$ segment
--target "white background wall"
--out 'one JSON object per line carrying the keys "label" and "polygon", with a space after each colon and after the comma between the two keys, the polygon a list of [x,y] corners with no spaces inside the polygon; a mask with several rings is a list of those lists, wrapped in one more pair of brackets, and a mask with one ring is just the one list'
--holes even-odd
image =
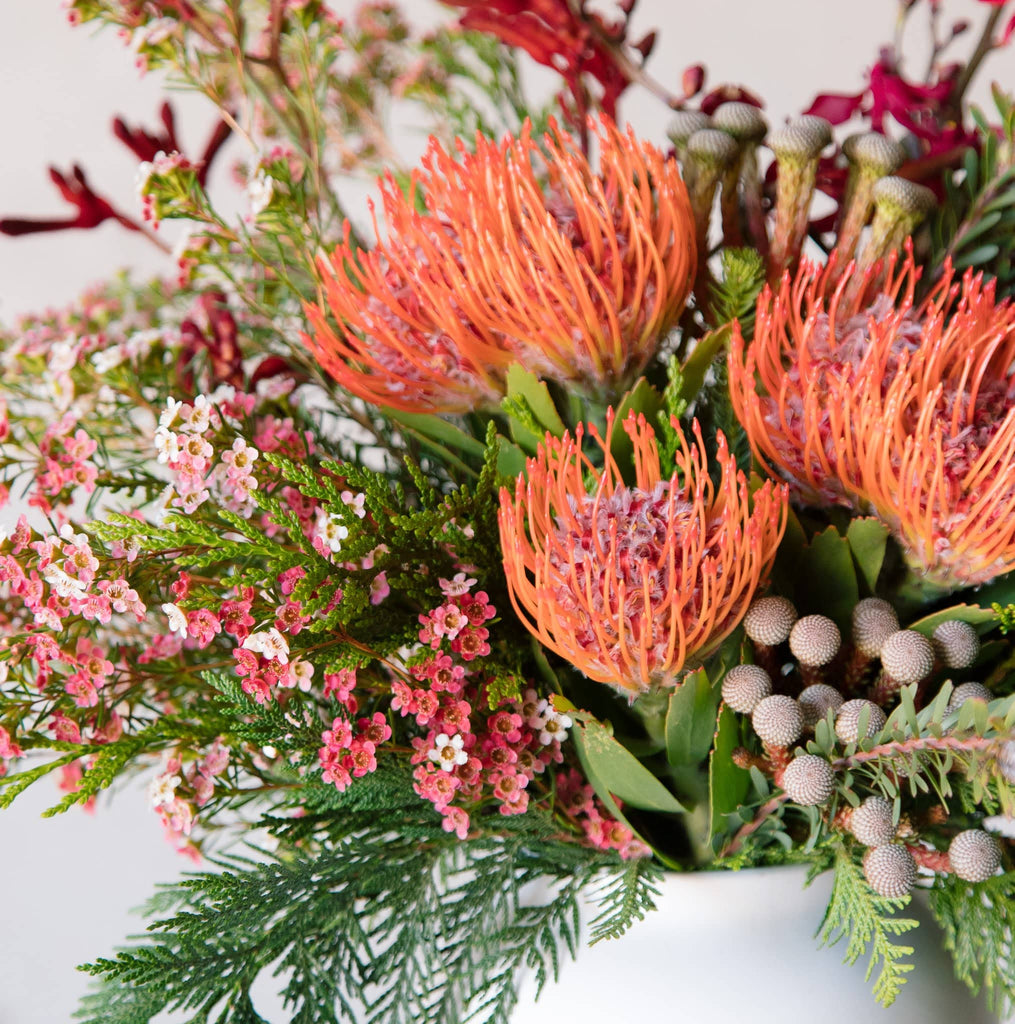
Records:
{"label": "white background wall", "polygon": [[[61,1024],[68,1019],[87,979],[72,970],[76,964],[108,952],[123,936],[141,929],[141,920],[128,914],[161,881],[171,881],[189,866],[166,845],[139,783],[101,803],[94,817],[78,812],[45,821],[38,814],[59,795],[45,783],[0,815],[0,1024]],[[123,43],[108,29],[93,39],[91,28],[69,29],[57,0],[5,0],[0,38],[0,215],[63,216],[65,212],[44,171],[50,162],[65,170],[78,159],[96,186],[132,205],[135,161],[108,131],[114,112],[153,125],[162,89],[156,76],[140,78]],[[896,5],[888,0],[640,0],[634,34],[658,26],[661,35],[649,70],[674,89],[684,66],[700,61],[708,65],[710,85],[726,80],[745,84],[767,100],[771,123],[803,109],[818,91],[858,91],[863,68],[874,62],[878,44],[891,38]],[[141,239],[109,223],[98,229],[0,240],[0,321],[10,324],[18,313],[67,302],[86,285],[126,265],[147,274],[169,271],[165,257]],[[623,110],[641,133],[662,142],[668,113],[657,101],[634,89]],[[185,145],[202,147],[214,115],[199,98],[183,95],[174,99]],[[986,84],[993,77],[1015,90],[1015,48],[988,61],[977,96],[986,103]],[[432,23],[439,9],[428,0],[410,0],[404,5],[416,23]],[[971,0],[951,0],[945,8],[956,16],[980,19],[988,8]],[[575,1017],[596,1024],[595,1008],[575,1009]],[[166,237],[172,242],[176,226],[166,225]]]}

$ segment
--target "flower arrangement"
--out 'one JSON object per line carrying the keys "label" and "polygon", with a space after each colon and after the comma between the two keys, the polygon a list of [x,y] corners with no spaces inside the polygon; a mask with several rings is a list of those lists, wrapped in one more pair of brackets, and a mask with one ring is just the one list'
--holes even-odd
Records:
{"label": "flower arrangement", "polygon": [[[186,221],[169,278],[101,284],[67,309],[25,318],[1,334],[0,488],[16,514],[0,545],[0,808],[54,774],[63,793],[51,813],[91,804],[121,776],[149,772],[149,802],[173,844],[203,869],[152,906],[159,925],[143,941],[87,968],[100,979],[82,1019],[127,1024],[181,1009],[197,1020],[258,1021],[249,990],[261,974],[281,971],[293,1021],[507,1021],[517,999],[516,972],[556,975],[560,947],[576,947],[578,898],[597,893],[592,939],[616,938],[651,910],[659,873],[804,863],[835,878],[822,939],[846,938],[850,961],[870,953],[876,999],[890,1005],[910,971],[906,905],[924,889],[962,980],[1002,1009],[1015,1000],[1015,660],[1008,635],[1015,622],[1015,101],[995,86],[995,113],[970,108],[965,95],[984,57],[1015,33],[1013,4],[980,2],[977,43],[957,57],[967,21],[944,28],[933,0],[902,2],[900,25],[928,15],[933,53],[924,79],[911,78],[900,44],[884,48],[857,95],[823,94],[787,125],[768,125],[761,100],[739,85],[706,89],[704,67],[687,68],[673,92],[647,70],[656,36],[630,39],[630,1],[601,14],[579,0],[455,0],[448,25],[421,37],[388,0],[363,4],[345,21],[318,0],[68,0],[69,19],[116,27],[142,68],[162,68],[215,103],[219,121],[199,158],[184,154],[168,104],[155,131],[113,122],[116,135],[140,161],[137,213],[99,193],[80,167],[50,175],[73,215],[62,219],[0,218],[0,232],[13,236],[116,222],[161,244],[160,221]],[[620,119],[624,93],[648,88],[671,118],[667,141],[639,139]],[[388,122],[395,98],[427,121],[430,139],[416,167],[402,165]],[[235,150],[249,210],[229,218],[209,189],[209,168]],[[523,92],[525,60],[553,69],[560,91],[542,106]],[[355,174],[377,183],[366,215],[344,205],[343,179]]]}

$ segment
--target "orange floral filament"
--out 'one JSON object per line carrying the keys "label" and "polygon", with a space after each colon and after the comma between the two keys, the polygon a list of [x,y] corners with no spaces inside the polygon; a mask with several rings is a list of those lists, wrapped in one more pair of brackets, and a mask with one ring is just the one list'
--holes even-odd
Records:
{"label": "orange floral filament", "polygon": [[826,302],[829,269],[804,264],[793,283],[784,277],[778,296],[762,293],[754,339],[748,346],[736,329],[729,359],[732,400],[758,459],[793,483],[796,497],[807,504],[834,501],[880,517],[889,525],[912,567],[937,585],[951,588],[978,584],[1015,568],[1015,312],[1009,302],[996,303],[994,287],[968,271],[958,284],[949,270],[921,306],[913,306],[913,290],[917,276],[910,249],[899,270],[891,259],[882,294],[865,307],[859,299],[839,306],[849,271]]}
{"label": "orange floral filament", "polygon": [[[568,136],[554,124],[537,147],[527,123],[519,137],[497,143],[478,137],[474,154],[459,141],[457,156],[449,155],[434,138],[405,195],[390,175],[380,184],[388,239],[370,252],[354,254],[347,238],[330,259],[319,261],[325,303],[306,307],[314,334],[303,338],[323,365],[344,387],[368,401],[413,411],[458,412],[498,402],[507,365],[518,360],[541,374],[602,396],[617,393],[634,381],[683,310],[695,273],[694,226],[688,198],[675,161],[604,119],[596,127],[600,152],[598,175]],[[427,211],[417,209],[420,195]]]}
{"label": "orange floral filament", "polygon": [[634,445],[635,482],[626,486],[609,450],[614,422],[610,414],[605,440],[593,426],[588,433],[602,452],[604,465],[598,469],[583,448],[583,429],[557,440],[548,436],[511,493],[502,489],[498,524],[511,599],[520,618],[539,641],[591,677],[634,696],[655,687],[674,686],[688,660],[707,656],[738,625],[772,562],[785,525],[787,490],[768,481],[749,500],[747,482],[719,435],[720,484],[717,490],[708,476],[704,446],[699,431],[690,446],[681,433],[674,474],[662,480],[655,435],[643,416],[630,415],[622,426]]}

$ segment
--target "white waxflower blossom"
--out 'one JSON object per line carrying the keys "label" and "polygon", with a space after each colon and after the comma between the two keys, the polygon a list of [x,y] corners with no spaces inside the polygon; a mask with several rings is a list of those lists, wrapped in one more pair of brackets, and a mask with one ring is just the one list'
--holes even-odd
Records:
{"label": "white waxflower blossom", "polygon": [[175,799],[175,790],[181,784],[182,779],[180,775],[171,775],[167,773],[156,777],[149,786],[149,796],[153,809],[157,810],[169,807]]}
{"label": "white waxflower blossom", "polygon": [[183,406],[183,402],[175,399],[170,396],[166,401],[166,407],[160,416],[159,426],[167,428],[174,424]]}
{"label": "white waxflower blossom", "polygon": [[573,726],[573,720],[567,715],[556,711],[545,697],[538,702],[535,714],[529,724],[535,729],[540,729],[539,740],[543,746],[549,746],[553,741],[562,742],[567,739],[567,730]]}
{"label": "white waxflower blossom", "polygon": [[442,733],[435,738],[435,747],[428,752],[429,758],[437,763],[444,769],[449,771],[456,766],[464,765],[468,760],[468,755],[464,750],[464,741],[461,733],[450,737],[446,734]]}
{"label": "white waxflower blossom", "polygon": [[104,374],[124,362],[126,357],[126,353],[122,345],[116,345],[109,348],[95,352],[90,359],[92,363],[99,374]]}
{"label": "white waxflower blossom", "polygon": [[86,591],[85,585],[82,581],[71,576],[53,562],[41,570],[42,576],[60,598],[70,598],[83,599]]}
{"label": "white waxflower blossom", "polygon": [[251,633],[244,641],[241,647],[262,654],[270,661],[277,661],[282,665],[288,664],[289,647],[288,642],[276,627],[272,627],[268,630]]}
{"label": "white waxflower blossom", "polygon": [[184,423],[187,430],[197,434],[202,434],[210,427],[210,418],[213,408],[206,395],[198,395],[195,399],[190,414],[184,418]]}
{"label": "white waxflower blossom", "polygon": [[270,205],[273,195],[273,179],[261,169],[247,184],[247,194],[250,205],[250,217],[255,220]]}
{"label": "white waxflower blossom", "polygon": [[188,631],[187,618],[185,613],[174,603],[164,603],[161,607],[163,612],[167,615],[170,631],[185,637]]}
{"label": "white waxflower blossom", "polygon": [[158,454],[157,461],[163,465],[177,460],[180,455],[178,436],[175,432],[163,426],[158,426],[154,436],[154,445]]}
{"label": "white waxflower blossom", "polygon": [[349,535],[348,527],[337,520],[335,516],[321,512],[318,517],[317,526],[318,534],[330,550],[334,553],[339,553],[343,542]]}

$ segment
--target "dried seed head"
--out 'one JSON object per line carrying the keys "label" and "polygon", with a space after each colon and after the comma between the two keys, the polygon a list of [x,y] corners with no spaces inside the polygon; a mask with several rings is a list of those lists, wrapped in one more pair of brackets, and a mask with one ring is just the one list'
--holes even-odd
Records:
{"label": "dried seed head", "polygon": [[677,150],[682,149],[693,134],[710,127],[710,120],[708,116],[698,111],[684,111],[675,111],[667,134]]}
{"label": "dried seed head", "polygon": [[868,847],[884,846],[895,838],[896,831],[893,802],[882,796],[869,796],[852,812],[849,822],[850,831],[859,842]]}
{"label": "dried seed head", "polygon": [[687,140],[687,153],[699,166],[721,169],[731,164],[736,158],[738,150],[737,142],[727,133],[706,127],[695,132]]}
{"label": "dried seed head", "polygon": [[888,602],[878,598],[868,598],[860,601],[854,608],[852,615],[852,639],[858,650],[865,656],[872,659],[880,656],[881,649],[888,637],[899,630],[899,623],[896,611]]}
{"label": "dried seed head", "polygon": [[967,682],[956,686],[952,693],[946,711],[951,712],[957,710],[968,700],[974,699],[989,703],[993,698],[992,692],[983,684],[976,682]]}
{"label": "dried seed head", "polygon": [[888,844],[870,849],[864,857],[863,864],[864,875],[874,892],[884,897],[899,898],[909,893],[916,879],[916,864],[909,850],[902,845]]}
{"label": "dried seed head", "polygon": [[773,596],[761,598],[752,603],[743,621],[743,626],[748,637],[754,642],[768,646],[775,646],[787,640],[797,618],[797,612],[792,602],[782,597]]}
{"label": "dried seed head", "polygon": [[995,837],[980,829],[970,829],[961,832],[953,838],[949,848],[949,859],[953,872],[961,879],[971,882],[982,882],[994,875],[1001,864],[1001,847]]}
{"label": "dried seed head", "polygon": [[836,717],[835,728],[837,737],[844,743],[854,743],[860,738],[859,733],[860,717],[864,709],[869,709],[868,725],[864,738],[870,738],[878,734],[884,727],[887,721],[885,713],[879,706],[870,701],[862,699],[855,699],[846,702],[841,706]]}
{"label": "dried seed head", "polygon": [[836,711],[842,706],[844,698],[834,687],[819,683],[807,687],[802,691],[797,699],[803,711],[805,727],[811,728],[824,718],[829,710]]}
{"label": "dried seed head", "polygon": [[769,135],[768,144],[780,162],[803,163],[815,159],[831,140],[831,129],[829,123],[822,118],[805,115]]}
{"label": "dried seed head", "polygon": [[764,138],[768,126],[758,107],[742,102],[732,101],[723,104],[716,109],[712,116],[712,123],[714,127],[727,133],[740,142],[757,142]]}
{"label": "dried seed head", "polygon": [[838,652],[841,644],[841,637],[838,627],[831,619],[821,615],[810,615],[797,620],[789,635],[789,648],[801,665],[812,667],[824,666],[832,661]]}
{"label": "dried seed head", "polygon": [[913,630],[899,630],[887,638],[882,647],[880,657],[884,671],[896,684],[905,685],[921,681],[933,670],[935,659],[934,649],[930,641],[920,633]]}
{"label": "dried seed head", "polygon": [[742,714],[751,714],[759,703],[772,693],[772,682],[768,673],[761,667],[754,665],[736,665],[727,672],[722,684],[722,696],[727,705],[735,711]]}
{"label": "dried seed head", "polygon": [[932,644],[939,658],[948,668],[967,668],[974,662],[979,652],[980,646],[979,638],[974,628],[969,624],[960,620],[948,620],[938,625],[932,634]]}
{"label": "dried seed head", "polygon": [[851,163],[856,164],[873,175],[880,177],[893,174],[905,161],[905,151],[899,143],[881,134],[872,132],[849,136],[842,144],[843,153]]}
{"label": "dried seed head", "polygon": [[834,792],[836,778],[834,770],[827,760],[817,755],[801,754],[796,757],[787,765],[782,778],[782,788],[792,801],[802,806],[815,806],[825,803]]}
{"label": "dried seed head", "polygon": [[752,724],[756,733],[763,742],[769,745],[779,747],[787,747],[799,738],[803,730],[804,719],[802,710],[796,700],[786,695],[775,694],[764,698],[755,707],[752,714]]}
{"label": "dried seed head", "polygon": [[881,179],[874,187],[873,197],[876,208],[880,211],[905,218],[922,218],[936,206],[936,197],[930,189],[903,178],[894,176],[889,176]]}

